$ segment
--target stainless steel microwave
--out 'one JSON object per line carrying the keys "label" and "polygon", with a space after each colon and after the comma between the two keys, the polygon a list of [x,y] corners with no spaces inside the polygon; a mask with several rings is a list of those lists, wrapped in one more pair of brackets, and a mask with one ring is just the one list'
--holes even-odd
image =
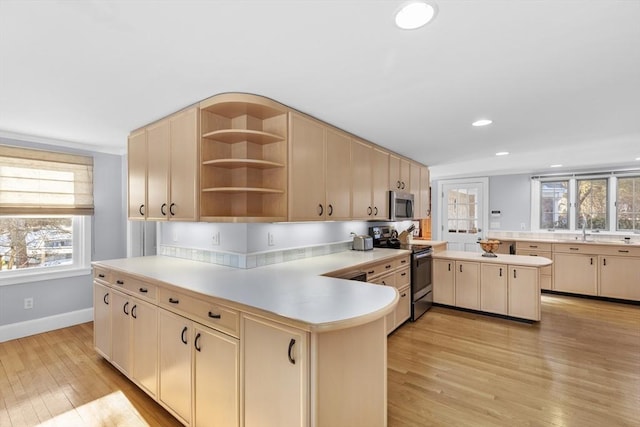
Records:
{"label": "stainless steel microwave", "polygon": [[390,220],[395,221],[413,219],[414,211],[414,195],[410,193],[406,193],[393,191],[389,191],[389,208]]}

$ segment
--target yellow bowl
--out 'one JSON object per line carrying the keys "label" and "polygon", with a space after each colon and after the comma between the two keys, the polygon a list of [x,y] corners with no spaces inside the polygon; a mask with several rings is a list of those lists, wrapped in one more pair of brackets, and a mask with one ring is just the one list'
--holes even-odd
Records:
{"label": "yellow bowl", "polygon": [[502,243],[498,240],[482,240],[478,242],[483,250],[486,252],[492,253],[497,250],[499,246]]}

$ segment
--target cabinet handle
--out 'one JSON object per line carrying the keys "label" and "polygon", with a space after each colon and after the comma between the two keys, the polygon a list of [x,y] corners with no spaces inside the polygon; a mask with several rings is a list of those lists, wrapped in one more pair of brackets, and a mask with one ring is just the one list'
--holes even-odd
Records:
{"label": "cabinet handle", "polygon": [[376,271],[372,270],[370,271],[368,271],[367,274],[372,274]]}
{"label": "cabinet handle", "polygon": [[386,281],[383,280],[382,282],[382,286],[383,285],[387,286]]}
{"label": "cabinet handle", "polygon": [[606,258],[603,258],[603,266],[606,266]]}
{"label": "cabinet handle", "polygon": [[332,216],[333,212],[333,208],[332,204],[329,204],[328,207],[328,215],[331,216]]}
{"label": "cabinet handle", "polygon": [[499,277],[502,277],[502,268],[499,268]]}
{"label": "cabinet handle", "polygon": [[398,179],[397,184],[397,188],[400,189],[401,187],[401,183]]}
{"label": "cabinet handle", "polygon": [[323,215],[324,211],[323,205],[321,204],[318,205],[319,211],[318,215],[321,216]]}
{"label": "cabinet handle", "polygon": [[451,271],[451,263],[448,263],[448,271]]}
{"label": "cabinet handle", "polygon": [[292,356],[292,351],[294,344],[295,346],[296,341],[295,339],[291,339],[288,348],[288,358],[290,363],[295,365],[296,361],[295,360]]}
{"label": "cabinet handle", "polygon": [[580,249],[578,248],[570,247],[569,249],[573,251],[577,251]]}
{"label": "cabinet handle", "polygon": [[185,344],[187,344],[186,333],[188,329],[187,326],[185,326],[182,331],[181,336],[181,341]]}
{"label": "cabinet handle", "polygon": [[538,256],[538,254],[529,254],[529,256]]}
{"label": "cabinet handle", "polygon": [[209,311],[208,314],[209,318],[218,319],[222,318],[221,317],[221,314],[214,314],[213,312]]}
{"label": "cabinet handle", "polygon": [[166,212],[165,209],[167,205],[168,204],[164,203],[161,206],[161,214],[164,216],[166,216]]}
{"label": "cabinet handle", "polygon": [[372,211],[373,212],[371,207],[369,206],[367,210],[367,212],[369,216],[372,215]]}
{"label": "cabinet handle", "polygon": [[139,212],[141,216],[143,216],[146,214],[143,212],[144,206],[144,204],[141,204],[139,207]]}
{"label": "cabinet handle", "polygon": [[139,290],[139,292],[144,293],[148,293],[148,289],[146,288],[140,287]]}
{"label": "cabinet handle", "polygon": [[103,274],[98,274],[99,279],[100,278],[104,278],[106,276]]}
{"label": "cabinet handle", "polygon": [[119,285],[124,285],[124,281],[120,280],[118,280],[115,282]]}
{"label": "cabinet handle", "polygon": [[593,258],[590,258],[590,265],[593,265]]}
{"label": "cabinet handle", "polygon": [[515,268],[513,271],[513,275],[514,279],[517,278],[517,271]]}
{"label": "cabinet handle", "polygon": [[406,295],[406,292],[402,294],[401,297],[406,297],[407,293]]}
{"label": "cabinet handle", "polygon": [[127,310],[129,304],[128,300],[123,306],[123,312],[127,315],[129,315],[129,312]]}
{"label": "cabinet handle", "polygon": [[169,299],[169,303],[175,304],[179,304],[179,300],[178,299],[174,299],[170,297]]}
{"label": "cabinet handle", "polygon": [[199,341],[201,337],[201,333],[197,333],[197,334],[194,341],[194,345],[195,349],[199,352],[201,351],[201,347],[199,345]]}
{"label": "cabinet handle", "polygon": [[538,248],[538,246],[536,245],[529,245],[530,248]]}
{"label": "cabinet handle", "polygon": [[459,271],[462,272],[463,270],[462,265],[459,266]]}
{"label": "cabinet handle", "polygon": [[629,250],[618,250],[619,253],[629,253]]}
{"label": "cabinet handle", "polygon": [[391,265],[387,265],[386,264],[385,269],[390,269],[391,267]]}
{"label": "cabinet handle", "polygon": [[106,293],[103,298],[104,303],[107,305],[109,305],[109,293]]}
{"label": "cabinet handle", "polygon": [[377,216],[378,214],[378,208],[376,207],[374,207],[374,216]]}
{"label": "cabinet handle", "polygon": [[405,264],[407,261],[408,260],[401,260],[401,264]]}
{"label": "cabinet handle", "polygon": [[406,276],[406,272],[402,273],[401,272],[401,276]]}
{"label": "cabinet handle", "polygon": [[169,211],[171,216],[174,216],[175,214],[173,209],[175,205],[175,203],[171,203],[169,207]]}
{"label": "cabinet handle", "polygon": [[137,316],[136,311],[137,305],[134,305],[131,310],[131,316],[135,319],[137,319]]}
{"label": "cabinet handle", "polygon": [[405,189],[405,184],[406,183],[402,182],[401,189]]}

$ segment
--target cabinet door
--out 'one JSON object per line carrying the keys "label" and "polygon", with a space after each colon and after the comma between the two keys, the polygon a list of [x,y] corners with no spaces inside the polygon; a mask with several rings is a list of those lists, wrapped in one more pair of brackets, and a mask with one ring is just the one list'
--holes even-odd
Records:
{"label": "cabinet door", "polygon": [[94,347],[102,356],[109,360],[111,359],[111,302],[112,296],[108,287],[94,282]]}
{"label": "cabinet door", "polygon": [[169,219],[185,221],[195,221],[197,217],[197,206],[199,186],[198,181],[198,108],[191,108],[170,118],[170,204],[166,211]]}
{"label": "cabinet door", "polygon": [[130,362],[131,358],[130,347],[130,314],[132,305],[128,296],[118,291],[111,290],[112,318],[112,331],[113,335],[112,340],[112,363],[124,373],[128,375],[130,372]]}
{"label": "cabinet door", "polygon": [[205,327],[196,326],[194,344],[194,377],[195,402],[194,423],[195,427],[206,426],[239,426],[240,415],[239,410],[239,380],[240,376],[239,367],[239,340]]}
{"label": "cabinet door", "polygon": [[412,192],[411,185],[411,166],[409,161],[401,158],[400,161],[400,173],[401,191],[408,193]]}
{"label": "cabinet door", "polygon": [[373,219],[372,192],[372,146],[356,139],[351,139],[351,152],[352,162],[351,166],[352,194],[352,213],[353,219]]}
{"label": "cabinet door", "polygon": [[159,309],[159,398],[183,423],[189,425],[191,417],[191,366],[192,322],[182,317],[161,309]]}
{"label": "cabinet door", "polygon": [[592,255],[576,254],[555,253],[553,256],[554,261],[553,266],[553,290],[588,295],[597,295],[597,256]]}
{"label": "cabinet door", "polygon": [[600,280],[600,296],[633,300],[640,300],[640,258],[628,257],[606,256],[599,256]]}
{"label": "cabinet door", "polygon": [[146,147],[147,143],[146,131],[143,129],[130,135],[128,141],[128,215],[129,219],[145,219],[148,208],[146,199],[147,189],[147,151]]}
{"label": "cabinet door", "polygon": [[243,339],[244,404],[244,426],[249,427],[309,426],[308,403],[308,361],[307,334],[299,330],[251,316],[243,316]]}
{"label": "cabinet door", "polygon": [[455,305],[455,261],[450,260],[433,259],[433,271],[432,275],[434,302],[449,305]]}
{"label": "cabinet door", "polygon": [[456,306],[471,309],[480,309],[480,267],[479,263],[473,262],[456,261],[455,278],[455,296]]}
{"label": "cabinet door", "polygon": [[[408,187],[405,191],[414,194],[414,206],[420,207],[420,166],[416,163],[409,163],[410,179]],[[422,216],[419,216],[420,212],[414,209],[414,218],[419,218]]]}
{"label": "cabinet door", "polygon": [[429,169],[424,166],[420,166],[420,174],[419,193],[420,197],[418,207],[418,218],[426,218],[430,217],[431,213],[430,186],[430,180]]}
{"label": "cabinet door", "polygon": [[157,123],[147,127],[147,194],[148,206],[147,219],[158,220],[166,220],[168,217],[168,203],[170,156],[170,123],[167,118]]}
{"label": "cabinet door", "polygon": [[348,220],[351,216],[351,160],[350,139],[346,134],[340,133],[330,129],[326,129],[326,136],[326,219],[335,220]]}
{"label": "cabinet door", "polygon": [[411,314],[411,295],[410,286],[405,286],[399,290],[400,298],[397,306],[394,312],[395,314],[395,328],[396,328],[408,320]]}
{"label": "cabinet door", "polygon": [[506,315],[507,313],[507,294],[508,270],[507,266],[490,264],[481,264],[481,278],[480,307],[482,311]]}
{"label": "cabinet door", "polygon": [[539,272],[538,268],[532,267],[509,266],[508,291],[508,315],[533,320],[540,320],[540,297]]}
{"label": "cabinet door", "polygon": [[374,147],[372,153],[373,157],[372,162],[372,193],[373,215],[376,219],[385,220],[389,218],[389,190],[388,186],[389,182],[389,153]]}
{"label": "cabinet door", "polygon": [[290,149],[289,166],[290,170],[289,189],[289,215],[291,221],[318,220],[324,220],[327,209],[325,205],[325,157],[324,149],[325,127],[321,124],[294,113],[290,115],[291,120]]}
{"label": "cabinet door", "polygon": [[152,396],[157,396],[158,364],[158,308],[153,305],[134,298],[131,301],[132,306],[130,312],[131,321],[132,373],[132,379],[143,388]]}

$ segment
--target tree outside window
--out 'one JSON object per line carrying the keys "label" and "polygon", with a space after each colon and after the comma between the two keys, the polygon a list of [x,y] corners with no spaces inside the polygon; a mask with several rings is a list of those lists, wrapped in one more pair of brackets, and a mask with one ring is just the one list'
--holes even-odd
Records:
{"label": "tree outside window", "polygon": [[640,177],[625,177],[617,179],[616,215],[617,213],[617,231],[640,231]]}
{"label": "tree outside window", "polygon": [[596,179],[585,179],[577,180],[577,203],[576,220],[577,228],[583,228],[586,219],[586,229],[608,230],[608,178],[598,178]]}
{"label": "tree outside window", "polygon": [[0,217],[0,270],[15,270],[42,267],[73,265],[73,217]]}
{"label": "tree outside window", "polygon": [[568,194],[569,180],[563,180],[561,181],[543,181],[541,184],[541,207],[540,228],[545,229],[569,229],[568,218]]}

